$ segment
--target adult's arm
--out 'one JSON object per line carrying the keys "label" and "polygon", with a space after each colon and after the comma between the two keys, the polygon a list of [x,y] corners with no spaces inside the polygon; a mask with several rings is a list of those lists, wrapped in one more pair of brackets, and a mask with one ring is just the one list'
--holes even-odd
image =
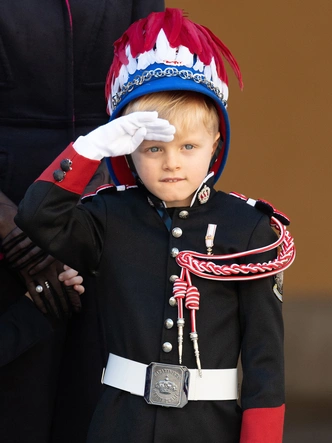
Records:
{"label": "adult's arm", "polygon": [[0,240],[4,239],[16,226],[14,220],[14,218],[17,212],[17,207],[0,189]]}
{"label": "adult's arm", "polygon": [[[52,318],[43,315],[36,307],[30,294],[28,292],[19,299],[16,303],[12,304],[0,318],[0,368],[14,360],[29,349],[39,342],[46,339],[52,332],[53,328],[59,321],[54,322]],[[74,270],[65,265],[64,268],[59,276],[59,280],[63,282],[77,297],[84,293],[83,278]]]}
{"label": "adult's arm", "polygon": [[[26,289],[31,295],[36,305],[44,314],[48,313],[56,317],[68,316],[73,308],[74,311],[80,311],[80,300],[76,293],[73,294],[72,290],[63,285],[58,279],[58,275],[63,271],[63,264],[56,260],[35,244],[31,240],[21,229],[17,227],[14,218],[17,213],[17,207],[4,193],[0,191],[0,223],[1,255],[0,259],[6,261],[7,265],[15,271],[18,279],[22,280],[25,285]],[[36,291],[37,286],[44,288],[42,294]]]}

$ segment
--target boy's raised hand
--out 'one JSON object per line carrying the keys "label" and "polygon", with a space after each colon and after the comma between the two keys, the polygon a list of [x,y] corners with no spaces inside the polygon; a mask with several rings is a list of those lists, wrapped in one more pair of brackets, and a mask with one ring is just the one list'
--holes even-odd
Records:
{"label": "boy's raised hand", "polygon": [[154,111],[152,112],[135,112],[118,118],[104,125],[99,127],[85,136],[79,137],[73,145],[76,151],[84,157],[96,160],[100,160],[105,157],[115,157],[130,154],[145,140],[152,140],[164,142],[168,142],[172,141],[174,137],[175,129],[167,120],[158,118],[158,113]]}

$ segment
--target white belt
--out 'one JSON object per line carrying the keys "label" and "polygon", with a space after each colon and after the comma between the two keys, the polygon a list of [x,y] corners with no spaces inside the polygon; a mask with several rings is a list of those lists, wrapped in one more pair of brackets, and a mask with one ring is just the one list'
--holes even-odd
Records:
{"label": "white belt", "polygon": [[[187,400],[234,400],[238,398],[238,391],[237,368],[231,369],[203,369],[201,378],[197,369],[187,369],[190,373]],[[102,383],[144,397],[145,391],[147,371],[148,365],[120,357],[110,353],[105,372],[103,376]],[[174,369],[182,367],[174,365]],[[163,370],[166,375],[167,377],[167,370]]]}

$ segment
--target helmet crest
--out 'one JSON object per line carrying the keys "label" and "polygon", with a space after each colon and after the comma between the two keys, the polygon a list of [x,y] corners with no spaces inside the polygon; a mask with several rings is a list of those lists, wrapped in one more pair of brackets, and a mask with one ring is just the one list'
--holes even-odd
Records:
{"label": "helmet crest", "polygon": [[[225,164],[229,147],[229,123],[226,109],[228,97],[228,79],[223,59],[227,60],[237,77],[241,88],[243,87],[241,72],[236,61],[226,46],[207,28],[191,21],[184,15],[182,10],[174,8],[166,8],[165,12],[153,12],[147,17],[132,24],[122,36],[114,44],[114,59],[107,76],[105,92],[108,104],[108,111],[112,119],[117,117],[124,106],[134,99],[147,94],[169,90],[185,90],[198,92],[206,95],[213,99],[220,116],[220,130],[223,141],[223,146],[212,169],[217,180]],[[133,180],[126,170],[128,166],[124,158],[118,157],[109,159],[109,164],[111,175],[116,184],[131,184]]]}

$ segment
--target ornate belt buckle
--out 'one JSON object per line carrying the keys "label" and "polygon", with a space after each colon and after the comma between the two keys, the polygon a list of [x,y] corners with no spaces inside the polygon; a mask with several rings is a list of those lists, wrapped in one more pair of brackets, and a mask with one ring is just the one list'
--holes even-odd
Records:
{"label": "ornate belt buckle", "polygon": [[159,406],[181,408],[185,406],[188,402],[188,392],[190,373],[187,367],[178,365],[171,365],[152,362],[147,368],[146,373],[146,378],[144,398],[148,404],[159,405]]}

